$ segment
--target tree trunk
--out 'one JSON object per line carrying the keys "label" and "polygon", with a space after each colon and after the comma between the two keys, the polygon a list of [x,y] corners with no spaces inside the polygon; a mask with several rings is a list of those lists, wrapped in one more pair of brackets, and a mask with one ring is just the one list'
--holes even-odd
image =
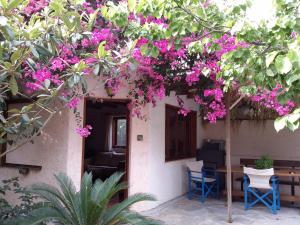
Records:
{"label": "tree trunk", "polygon": [[231,163],[231,136],[230,131],[231,127],[230,108],[230,96],[229,92],[226,96],[226,119],[225,123],[226,141],[226,158],[227,178],[227,197],[228,217],[228,223],[232,223],[232,182]]}

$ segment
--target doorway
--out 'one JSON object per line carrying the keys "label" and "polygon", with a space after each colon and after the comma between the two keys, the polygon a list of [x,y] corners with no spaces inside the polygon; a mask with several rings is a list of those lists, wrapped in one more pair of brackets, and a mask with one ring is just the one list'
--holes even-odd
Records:
{"label": "doorway", "polygon": [[[109,177],[114,173],[118,171],[124,173],[123,180],[128,183],[129,161],[129,148],[130,120],[128,106],[127,108],[128,101],[111,99],[107,100],[92,98],[85,98],[85,125],[91,125],[92,127],[91,134],[84,140],[83,157],[83,172],[92,172],[93,176],[93,180],[100,179],[103,181]],[[119,202],[128,196],[128,189],[113,198],[113,202]]]}

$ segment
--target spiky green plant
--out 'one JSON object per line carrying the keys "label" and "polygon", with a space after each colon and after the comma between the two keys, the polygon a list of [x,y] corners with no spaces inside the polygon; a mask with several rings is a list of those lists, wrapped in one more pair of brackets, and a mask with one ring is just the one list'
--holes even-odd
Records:
{"label": "spiky green plant", "polygon": [[119,182],[123,174],[121,173],[116,173],[103,182],[98,179],[93,183],[92,178],[92,174],[85,173],[82,179],[80,191],[76,191],[75,187],[71,179],[63,173],[61,173],[55,176],[60,189],[47,184],[37,184],[32,186],[31,192],[43,199],[45,203],[40,207],[32,211],[28,216],[17,219],[13,224],[32,225],[36,225],[42,222],[52,221],[54,224],[73,225],[119,225],[123,224],[146,225],[157,225],[161,223],[145,217],[135,212],[129,210],[129,207],[135,203],[146,200],[151,201],[156,200],[151,195],[145,194],[136,194],[129,197],[120,203],[117,204],[110,207],[109,203],[112,197],[116,195],[119,191],[123,190],[128,186],[123,182]]}
{"label": "spiky green plant", "polygon": [[273,161],[269,155],[263,155],[259,158],[261,159],[255,160],[254,164],[255,163],[256,170],[257,169],[269,169],[273,167]]}

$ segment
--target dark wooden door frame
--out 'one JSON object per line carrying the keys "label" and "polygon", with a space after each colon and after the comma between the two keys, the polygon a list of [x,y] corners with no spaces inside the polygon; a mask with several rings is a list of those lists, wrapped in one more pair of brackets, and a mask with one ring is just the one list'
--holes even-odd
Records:
{"label": "dark wooden door frame", "polygon": [[[128,196],[129,181],[130,161],[130,152],[131,145],[130,141],[131,133],[131,119],[129,110],[128,109],[126,113],[127,123],[126,131],[127,133],[127,143],[125,157],[125,168],[124,181],[128,184],[128,188],[125,191],[125,198],[129,197]],[[85,127],[86,123],[87,105],[87,101],[96,101],[106,103],[104,102],[124,103],[128,103],[131,101],[128,99],[114,99],[110,98],[92,97],[86,97],[84,98],[83,111],[83,124]],[[81,168],[81,177],[83,176],[84,172],[84,164],[85,142],[85,138],[83,138],[82,147],[82,154],[81,159],[82,157]]]}

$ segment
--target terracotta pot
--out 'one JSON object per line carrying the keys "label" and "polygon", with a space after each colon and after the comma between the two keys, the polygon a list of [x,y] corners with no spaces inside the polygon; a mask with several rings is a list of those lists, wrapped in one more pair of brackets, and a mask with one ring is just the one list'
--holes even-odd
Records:
{"label": "terracotta pot", "polygon": [[105,87],[105,91],[106,89],[107,94],[109,97],[113,97],[115,94],[114,95],[112,87]]}

